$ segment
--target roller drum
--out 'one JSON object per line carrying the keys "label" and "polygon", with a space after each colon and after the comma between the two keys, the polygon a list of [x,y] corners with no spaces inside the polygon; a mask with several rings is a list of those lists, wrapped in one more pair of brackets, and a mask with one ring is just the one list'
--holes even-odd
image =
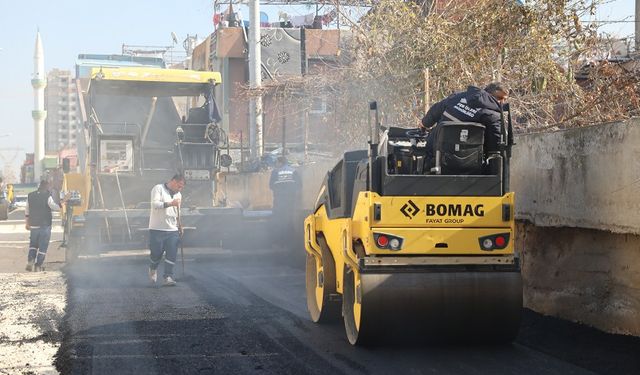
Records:
{"label": "roller drum", "polygon": [[[344,308],[347,335],[352,344],[408,337],[427,342],[511,342],[517,334],[520,323],[522,305],[522,281],[520,272],[424,272],[372,273],[356,274],[350,271],[345,274]],[[358,317],[348,306],[359,299],[361,304],[354,304],[355,310],[359,309],[359,326],[354,322]],[[359,277],[359,283],[354,281]],[[354,288],[354,282],[359,286]]]}

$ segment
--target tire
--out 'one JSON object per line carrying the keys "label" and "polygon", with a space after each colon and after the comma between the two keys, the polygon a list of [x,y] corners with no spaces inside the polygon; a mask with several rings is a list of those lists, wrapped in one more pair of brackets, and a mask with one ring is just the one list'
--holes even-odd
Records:
{"label": "tire", "polygon": [[8,220],[8,216],[9,210],[8,203],[5,201],[4,201],[0,203],[0,220]]}

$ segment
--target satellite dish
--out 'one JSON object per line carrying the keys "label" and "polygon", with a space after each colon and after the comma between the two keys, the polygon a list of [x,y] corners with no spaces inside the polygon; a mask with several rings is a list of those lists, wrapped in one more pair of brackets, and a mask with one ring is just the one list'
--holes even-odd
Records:
{"label": "satellite dish", "polygon": [[171,36],[174,44],[177,44],[178,42],[178,38],[175,32],[171,32]]}
{"label": "satellite dish", "polygon": [[230,155],[226,154],[221,154],[220,157],[220,163],[222,167],[227,167],[231,166],[232,162],[232,159]]}

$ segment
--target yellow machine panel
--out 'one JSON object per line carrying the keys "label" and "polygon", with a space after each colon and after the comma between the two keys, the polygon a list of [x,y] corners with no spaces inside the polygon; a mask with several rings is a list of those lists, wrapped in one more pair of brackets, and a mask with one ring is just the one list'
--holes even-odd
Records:
{"label": "yellow machine panel", "polygon": [[69,192],[72,191],[77,191],[84,199],[81,200],[81,204],[76,206],[72,206],[73,210],[72,214],[75,216],[84,214],[88,207],[89,202],[88,198],[91,190],[91,179],[89,173],[85,174],[77,173],[66,173],[64,176],[63,191]]}
{"label": "yellow machine panel", "polygon": [[91,82],[88,91],[103,95],[121,95],[125,93],[131,96],[158,97],[174,97],[197,96],[203,93],[207,86],[212,83],[221,84],[221,74],[217,72],[209,72],[188,70],[141,67],[122,67],[120,68],[92,68],[91,73]]}
{"label": "yellow machine panel", "polygon": [[[508,193],[501,197],[420,197],[402,196],[382,197],[372,192],[362,192],[359,197],[354,216],[354,220],[361,218],[370,218],[372,227],[388,227],[421,228],[427,227],[440,228],[457,228],[463,226],[467,228],[473,227],[484,228],[510,227],[514,201],[514,193]],[[374,214],[375,204],[380,206],[379,221]]]}
{"label": "yellow machine panel", "polygon": [[207,83],[210,79],[220,84],[221,80],[221,75],[219,72],[199,71],[176,69],[170,69],[143,67],[121,67],[117,68],[92,68],[91,73],[91,79],[98,77],[103,80],[126,81],[149,82],[178,83]]}

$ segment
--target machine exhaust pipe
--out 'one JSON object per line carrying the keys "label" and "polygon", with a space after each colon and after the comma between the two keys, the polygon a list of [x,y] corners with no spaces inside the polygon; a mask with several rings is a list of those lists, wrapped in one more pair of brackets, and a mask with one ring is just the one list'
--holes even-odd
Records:
{"label": "machine exhaust pipe", "polygon": [[[369,174],[370,178],[368,180],[368,190],[375,190],[373,182],[374,170],[374,162],[378,155],[379,133],[379,115],[377,105],[377,101],[370,101],[369,104],[369,114],[368,118],[369,128]],[[371,111],[374,115],[374,121],[373,126],[371,123]]]}

